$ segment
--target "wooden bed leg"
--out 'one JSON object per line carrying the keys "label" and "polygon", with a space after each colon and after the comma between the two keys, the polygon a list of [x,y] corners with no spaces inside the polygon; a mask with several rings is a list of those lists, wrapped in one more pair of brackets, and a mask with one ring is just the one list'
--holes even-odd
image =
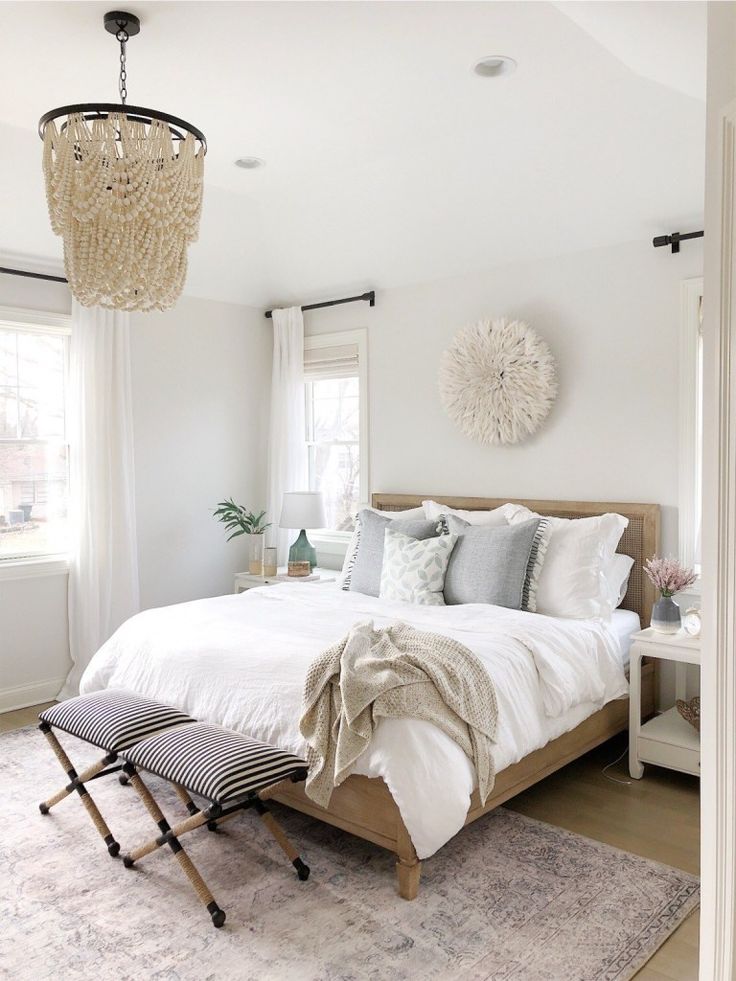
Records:
{"label": "wooden bed leg", "polygon": [[418,858],[409,834],[400,818],[397,839],[397,856],[396,869],[398,880],[398,890],[401,897],[406,900],[415,900],[418,894],[421,872],[421,862]]}
{"label": "wooden bed leg", "polygon": [[410,864],[404,862],[399,858],[396,863],[396,868],[398,879],[398,890],[401,897],[406,900],[414,900],[418,894],[421,871],[421,861],[415,858],[414,862]]}

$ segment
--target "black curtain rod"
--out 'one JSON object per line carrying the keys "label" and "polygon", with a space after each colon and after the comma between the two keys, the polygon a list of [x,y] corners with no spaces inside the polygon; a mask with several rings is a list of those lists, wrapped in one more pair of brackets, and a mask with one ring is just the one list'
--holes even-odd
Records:
{"label": "black curtain rod", "polygon": [[688,233],[673,233],[670,235],[659,236],[654,238],[652,243],[654,247],[660,247],[670,245],[672,254],[680,252],[680,242],[693,239],[704,237],[704,230],[694,232]]}
{"label": "black curtain rod", "polygon": [[[371,307],[375,306],[375,291],[369,291],[362,295],[305,305],[301,307],[301,311],[309,311],[357,301],[367,301]],[[67,284],[69,280],[60,276],[0,266],[0,274],[5,274]],[[272,318],[272,309],[265,312],[266,318]]]}
{"label": "black curtain rod", "polygon": [[[342,304],[360,301],[367,301],[371,307],[375,306],[375,291],[368,291],[362,295],[310,304],[301,306],[302,312],[329,307]],[[268,310],[265,314],[265,318],[272,318],[273,310]]]}
{"label": "black curtain rod", "polygon": [[15,269],[7,267],[0,267],[0,273],[3,274],[13,275],[47,281],[56,282],[67,284],[68,280],[63,277],[47,274]]}

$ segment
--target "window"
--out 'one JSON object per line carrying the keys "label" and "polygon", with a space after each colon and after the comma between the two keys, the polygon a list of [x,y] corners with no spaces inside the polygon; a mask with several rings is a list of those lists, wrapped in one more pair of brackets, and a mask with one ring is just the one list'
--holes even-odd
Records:
{"label": "window", "polygon": [[348,534],[353,529],[355,511],[368,498],[367,457],[367,414],[366,331],[359,330],[335,334],[318,335],[305,338],[305,415],[310,490],[320,490],[324,496],[329,532]]}
{"label": "window", "polygon": [[679,442],[680,462],[679,485],[679,546],[680,558],[687,566],[693,566],[699,575],[701,561],[700,548],[702,493],[702,406],[703,384],[703,348],[702,323],[703,282],[701,277],[682,282],[681,342],[680,347],[680,437]]}
{"label": "window", "polygon": [[63,553],[67,550],[68,450],[66,435],[66,390],[69,332],[65,319],[0,309],[0,562]]}

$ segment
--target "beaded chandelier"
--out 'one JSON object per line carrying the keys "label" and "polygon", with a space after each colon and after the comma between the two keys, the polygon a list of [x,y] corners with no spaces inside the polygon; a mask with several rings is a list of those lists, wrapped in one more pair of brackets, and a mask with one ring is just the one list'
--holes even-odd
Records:
{"label": "beaded chandelier", "polygon": [[43,167],[52,230],[63,238],[65,269],[71,292],[81,304],[125,310],[163,310],[173,306],[183,290],[187,268],[187,246],[197,239],[201,211],[206,140],[202,132],[179,118],[158,111],[127,105],[126,43],[141,30],[137,16],[115,10],[105,15],[104,26],[120,43],[119,103],[72,104],[47,112],[39,121],[39,133],[44,142]]}

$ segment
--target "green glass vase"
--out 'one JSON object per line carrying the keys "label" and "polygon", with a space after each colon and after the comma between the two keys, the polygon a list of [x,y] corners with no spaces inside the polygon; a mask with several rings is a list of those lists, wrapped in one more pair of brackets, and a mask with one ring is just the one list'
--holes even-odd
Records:
{"label": "green glass vase", "polygon": [[289,550],[288,562],[310,561],[310,570],[314,570],[317,564],[317,556],[316,551],[307,538],[306,532],[303,528]]}

